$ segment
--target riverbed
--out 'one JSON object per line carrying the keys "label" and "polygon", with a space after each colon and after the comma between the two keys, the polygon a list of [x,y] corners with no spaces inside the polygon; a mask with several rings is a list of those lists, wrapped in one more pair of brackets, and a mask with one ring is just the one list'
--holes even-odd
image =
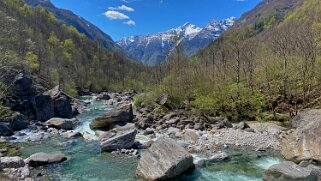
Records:
{"label": "riverbed", "polygon": [[[58,136],[54,136],[42,141],[30,142],[24,142],[20,143],[22,157],[26,158],[30,155],[37,152],[51,152],[60,151],[68,157],[67,161],[62,163],[48,166],[32,171],[35,175],[43,175],[40,180],[67,181],[121,181],[125,180],[132,181],[138,180],[135,177],[135,171],[139,158],[125,155],[114,154],[101,152],[99,142],[95,140],[94,131],[90,130],[89,125],[90,121],[97,116],[109,110],[115,108],[115,106],[107,106],[101,101],[94,100],[90,97],[84,97],[80,100],[87,102],[87,110],[78,116],[80,123],[77,127],[76,130],[84,134],[87,134],[93,137],[93,141],[86,141],[82,138],[72,139],[68,139]],[[222,150],[230,155],[231,159],[223,162],[209,164],[201,168],[197,168],[176,179],[176,181],[216,181],[251,181],[262,180],[262,172],[272,165],[281,162],[282,158],[278,153],[270,152],[259,153],[245,148],[237,147],[230,147]],[[202,156],[200,155],[194,155],[195,160]],[[137,137],[138,140],[142,138]]]}

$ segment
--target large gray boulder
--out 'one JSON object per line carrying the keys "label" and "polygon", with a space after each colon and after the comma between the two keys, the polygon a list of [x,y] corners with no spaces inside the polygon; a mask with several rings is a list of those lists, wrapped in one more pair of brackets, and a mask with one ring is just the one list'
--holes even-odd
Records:
{"label": "large gray boulder", "polygon": [[149,181],[154,180],[168,180],[176,177],[180,175],[184,172],[194,167],[193,158],[186,150],[173,140],[168,138],[160,138],[149,148],[151,149],[146,150],[140,160],[137,167],[136,174],[140,179]]}
{"label": "large gray boulder", "polygon": [[71,130],[75,127],[74,120],[72,119],[55,118],[52,118],[44,123],[46,124],[44,125],[58,129]]}
{"label": "large gray boulder", "polygon": [[319,109],[307,109],[303,111],[291,120],[291,124],[293,128],[300,128],[298,127],[303,126],[311,122],[318,121],[316,120],[321,120],[321,110]]}
{"label": "large gray boulder", "polygon": [[46,121],[54,117],[64,118],[68,118],[69,119],[73,117],[73,115],[71,103],[71,98],[65,94],[60,90],[59,86],[57,86],[52,89],[48,91],[41,94],[38,94],[34,99],[33,105],[36,112],[36,116],[38,121]]}
{"label": "large gray boulder", "polygon": [[[299,118],[295,118],[298,123],[300,122],[305,124],[297,124],[297,129],[290,131],[285,135],[284,135],[280,141],[282,155],[287,159],[292,161],[299,162],[305,160],[315,160],[321,162],[321,146],[320,148],[321,142],[321,114],[319,118],[314,114],[310,117],[311,116],[303,114],[298,116],[303,120],[299,121]],[[308,117],[313,118],[308,121]]]}
{"label": "large gray boulder", "polygon": [[268,181],[317,181],[321,178],[319,174],[320,170],[315,167],[311,166],[307,167],[302,167],[298,165],[297,166],[294,162],[287,161],[271,166],[270,168],[263,173],[263,180]]}
{"label": "large gray boulder", "polygon": [[17,168],[24,167],[25,163],[23,159],[20,157],[1,157],[0,160],[0,169],[3,168]]}
{"label": "large gray boulder", "polygon": [[55,163],[59,163],[64,161],[67,160],[67,157],[63,154],[59,152],[57,153],[47,153],[39,152],[41,153],[36,153],[32,155],[24,161],[30,166],[33,167],[37,167],[49,164]]}
{"label": "large gray boulder", "polygon": [[132,106],[130,103],[129,105],[125,105],[116,109],[108,111],[107,113],[96,118],[91,122],[90,127],[90,128],[95,129],[104,129],[109,128],[116,122],[128,122],[132,121],[134,117],[133,112]]}
{"label": "large gray boulder", "polygon": [[36,115],[36,119],[39,121],[46,121],[53,117],[54,117],[54,105],[52,100],[50,96],[48,95],[38,94],[40,95],[35,96],[33,103],[35,110]]}
{"label": "large gray boulder", "polygon": [[127,149],[132,148],[135,142],[135,138],[137,133],[137,130],[133,130],[126,132],[110,138],[102,139],[100,144],[103,151],[114,151],[120,149]]}
{"label": "large gray boulder", "polygon": [[53,101],[54,109],[54,115],[55,117],[66,118],[72,118],[73,115],[72,110],[71,102],[71,98],[61,91],[59,86],[57,86],[52,89],[44,93],[45,95],[49,95]]}

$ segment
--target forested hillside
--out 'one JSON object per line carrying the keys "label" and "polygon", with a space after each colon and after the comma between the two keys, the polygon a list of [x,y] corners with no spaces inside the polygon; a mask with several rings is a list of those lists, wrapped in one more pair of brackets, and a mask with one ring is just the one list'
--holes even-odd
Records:
{"label": "forested hillside", "polygon": [[[316,107],[320,105],[320,78],[321,62],[320,56],[321,38],[321,1],[314,0],[294,1],[265,0],[251,11],[247,13],[237,22],[235,26],[208,47],[201,51],[190,60],[181,54],[182,50],[178,47],[165,67],[159,67],[157,74],[159,78],[158,84],[153,87],[153,92],[144,99],[153,101],[152,97],[164,93],[171,95],[174,100],[176,106],[190,110],[197,114],[217,116],[226,116],[233,120],[281,120],[288,119],[283,115],[290,116],[295,115],[299,109],[307,107]],[[137,102],[141,102],[143,98],[139,97]]]}
{"label": "forested hillside", "polygon": [[[53,14],[40,7],[33,8],[25,4],[23,0],[0,0],[0,53],[1,55],[0,60],[1,80],[12,71],[22,72],[29,74],[49,87],[59,84],[66,92],[72,95],[76,95],[76,91],[81,90],[100,91],[104,89],[110,90],[129,89],[140,89],[142,80],[146,81],[148,73],[146,67],[138,63],[129,60],[121,54],[107,50],[78,32],[74,27],[70,27],[63,24],[58,21]],[[2,85],[1,92],[5,92],[5,86]]]}

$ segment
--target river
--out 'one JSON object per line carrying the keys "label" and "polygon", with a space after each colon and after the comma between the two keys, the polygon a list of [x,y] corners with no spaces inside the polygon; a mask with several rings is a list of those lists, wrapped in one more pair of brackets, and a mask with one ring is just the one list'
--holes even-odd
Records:
{"label": "river", "polygon": [[[101,152],[98,141],[86,141],[80,138],[72,140],[56,136],[43,141],[31,142],[26,142],[20,143],[22,156],[25,158],[34,153],[39,152],[51,152],[60,151],[68,156],[68,160],[60,164],[50,165],[37,170],[33,170],[34,174],[43,173],[45,180],[62,181],[135,181],[135,171],[139,158]],[[198,168],[174,180],[179,181],[249,181],[262,180],[261,173],[270,166],[278,163],[282,161],[281,155],[274,153],[260,153],[248,150],[244,148],[228,148],[224,150],[232,157],[229,161],[210,164],[202,168]],[[81,123],[76,129],[78,132],[90,134],[94,137],[94,132],[89,127],[90,121],[95,117],[115,107],[105,105],[100,101],[94,101],[89,97],[83,97],[82,100],[88,103],[88,110],[77,116]],[[196,160],[200,155],[195,155]],[[142,139],[138,137],[136,139]]]}

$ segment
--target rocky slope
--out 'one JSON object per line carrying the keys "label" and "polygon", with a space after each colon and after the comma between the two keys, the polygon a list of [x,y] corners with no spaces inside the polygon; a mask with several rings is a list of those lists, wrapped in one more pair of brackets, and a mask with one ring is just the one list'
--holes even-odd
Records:
{"label": "rocky slope", "polygon": [[68,10],[60,9],[54,6],[50,1],[51,0],[25,0],[26,3],[34,7],[39,6],[41,6],[47,10],[55,15],[57,19],[66,24],[74,27],[80,32],[86,35],[88,38],[93,40],[99,43],[106,48],[116,50],[121,50],[119,46],[114,42],[110,36],[103,32],[98,28],[83,18],[74,14],[74,13]]}
{"label": "rocky slope", "polygon": [[165,60],[166,55],[174,48],[175,44],[175,40],[174,40],[176,36],[180,37],[182,45],[187,55],[191,55],[195,53],[209,44],[218,37],[230,27],[234,24],[236,18],[232,17],[227,19],[219,21],[212,21],[207,24],[204,28],[200,28],[192,24],[187,23],[177,28],[169,30],[165,32],[154,34],[139,36],[133,36],[126,38],[121,39],[118,43],[123,49],[127,50],[134,59],[139,60],[146,64],[151,65],[155,65],[160,63]]}

